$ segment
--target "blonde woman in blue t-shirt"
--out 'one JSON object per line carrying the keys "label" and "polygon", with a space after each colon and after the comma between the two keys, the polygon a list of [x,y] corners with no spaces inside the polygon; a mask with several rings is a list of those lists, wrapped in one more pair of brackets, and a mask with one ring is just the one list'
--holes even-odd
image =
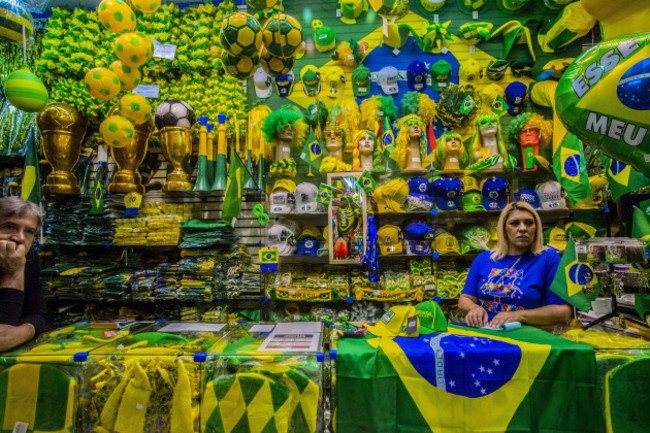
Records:
{"label": "blonde woman in blue t-shirt", "polygon": [[482,327],[489,323],[491,327],[496,328],[505,323],[517,321],[531,325],[549,325],[566,322],[570,319],[572,308],[562,299],[549,290],[554,278],[560,261],[560,256],[554,251],[544,247],[541,221],[539,215],[527,202],[514,202],[507,205],[501,212],[497,227],[498,239],[496,248],[492,251],[482,252],[472,263],[465,286],[459,300],[459,307],[465,314],[465,320],[468,325],[474,327]]}

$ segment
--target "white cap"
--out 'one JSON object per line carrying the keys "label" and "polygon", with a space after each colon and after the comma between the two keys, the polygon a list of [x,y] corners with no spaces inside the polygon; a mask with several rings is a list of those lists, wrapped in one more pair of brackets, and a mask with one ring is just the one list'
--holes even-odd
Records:
{"label": "white cap", "polygon": [[387,95],[391,95],[399,93],[398,76],[398,70],[394,67],[390,66],[386,66],[381,69],[378,73],[378,80],[383,92]]}
{"label": "white cap", "polygon": [[320,208],[318,201],[317,203],[318,189],[317,185],[307,182],[299,183],[295,189],[296,213],[311,213],[318,212]]}
{"label": "white cap", "polygon": [[255,73],[253,78],[256,96],[264,99],[269,98],[272,94],[272,88],[273,81],[271,77],[260,67],[259,67]]}
{"label": "white cap", "polygon": [[566,208],[566,202],[563,195],[560,182],[550,180],[538,185],[535,191],[539,197],[540,203],[540,209],[548,210],[549,209],[562,209]]}
{"label": "white cap", "polygon": [[285,191],[272,192],[269,197],[270,205],[270,212],[273,214],[286,214],[291,213],[294,208],[295,200],[293,192]]}
{"label": "white cap", "polygon": [[278,248],[280,256],[286,256],[295,255],[297,248],[297,243],[295,234],[298,228],[290,222],[286,221],[279,221],[279,222],[270,227],[267,234],[268,242],[268,247],[274,247]]}

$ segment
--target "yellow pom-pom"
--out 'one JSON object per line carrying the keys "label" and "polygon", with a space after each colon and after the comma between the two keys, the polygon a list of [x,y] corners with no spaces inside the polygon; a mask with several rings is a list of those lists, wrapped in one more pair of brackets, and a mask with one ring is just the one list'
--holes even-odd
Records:
{"label": "yellow pom-pom", "polygon": [[86,88],[93,97],[104,100],[109,100],[115,97],[119,92],[121,88],[120,81],[115,73],[108,69],[104,68],[93,68],[87,72],[84,79]]}
{"label": "yellow pom-pom", "polygon": [[118,147],[123,147],[129,144],[134,135],[134,124],[126,118],[121,116],[114,115],[107,118],[100,124],[100,133],[104,142],[109,146]]}
{"label": "yellow pom-pom", "polygon": [[151,106],[144,96],[137,94],[127,94],[120,99],[118,107],[120,115],[131,121],[135,126],[146,122],[151,119],[153,110]]}

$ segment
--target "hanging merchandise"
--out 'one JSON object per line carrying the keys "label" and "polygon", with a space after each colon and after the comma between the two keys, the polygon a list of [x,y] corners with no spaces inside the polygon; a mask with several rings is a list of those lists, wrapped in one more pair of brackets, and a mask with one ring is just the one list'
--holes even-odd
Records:
{"label": "hanging merchandise", "polygon": [[276,77],[284,75],[291,71],[295,63],[295,57],[289,57],[283,58],[272,55],[264,45],[260,51],[259,62],[263,69],[272,77]]}
{"label": "hanging merchandise", "polygon": [[31,38],[34,30],[34,24],[32,15],[19,0],[0,0],[0,36],[16,43],[23,43],[22,25],[25,25],[25,38]]}
{"label": "hanging merchandise", "polygon": [[134,13],[129,6],[129,5],[121,0],[102,0],[97,9],[98,18],[103,27],[106,29],[119,34],[133,31],[136,26],[136,19]]}
{"label": "hanging merchandise", "polygon": [[620,37],[602,42],[582,53],[566,71],[559,82],[556,94],[556,109],[558,115],[569,131],[585,142],[596,147],[612,158],[630,165],[646,175],[650,175],[650,166],[647,162],[650,151],[650,122],[647,114],[650,98],[650,32]]}
{"label": "hanging merchandise", "polygon": [[302,28],[298,20],[289,15],[281,14],[277,14],[270,17],[265,23],[261,30],[263,43],[272,56],[283,58],[291,57],[302,44],[303,38]]}
{"label": "hanging merchandise", "polygon": [[141,80],[141,73],[137,68],[126,65],[123,61],[118,60],[109,65],[109,70],[113,72],[118,78],[121,86],[121,90],[125,91],[129,91],[134,89],[140,84]]}
{"label": "hanging merchandise", "polygon": [[27,68],[21,68],[11,73],[6,79],[4,83],[4,93],[9,102],[17,108],[27,112],[36,112],[41,110],[47,104],[49,99],[47,90],[42,81]]}
{"label": "hanging merchandise", "polygon": [[357,19],[359,18],[361,14],[368,11],[368,0],[338,0],[341,11],[340,19],[343,23],[352,25],[357,23]]}
{"label": "hanging merchandise", "polygon": [[554,19],[544,23],[537,36],[537,40],[542,51],[549,53],[554,53],[559,51],[571,44],[575,40],[586,35],[592,29],[596,23],[596,19],[587,12],[581,2],[576,2],[565,7]]}

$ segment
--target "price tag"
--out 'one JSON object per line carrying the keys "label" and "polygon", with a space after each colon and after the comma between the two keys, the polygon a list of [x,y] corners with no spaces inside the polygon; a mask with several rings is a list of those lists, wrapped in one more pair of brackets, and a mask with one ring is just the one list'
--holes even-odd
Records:
{"label": "price tag", "polygon": [[441,53],[444,55],[446,55],[449,51],[450,50],[446,47],[445,47],[441,49]]}
{"label": "price tag", "polygon": [[354,56],[355,55],[351,54],[349,56],[348,54],[348,59],[350,60],[354,60]]}
{"label": "price tag", "polygon": [[396,48],[391,52],[396,56],[398,56],[400,52],[400,50]]}
{"label": "price tag", "polygon": [[469,48],[469,53],[472,55],[476,54],[475,53],[475,47],[474,45],[470,45]]}
{"label": "price tag", "polygon": [[407,325],[405,329],[405,333],[410,334],[415,333],[418,329],[418,317],[416,316],[412,316],[407,319]]}
{"label": "price tag", "polygon": [[398,71],[398,80],[407,80],[407,71]]}
{"label": "price tag", "polygon": [[367,92],[367,88],[365,87],[358,87],[358,89],[357,89],[359,93],[363,93]]}
{"label": "price tag", "polygon": [[433,17],[433,22],[437,24],[438,22],[439,24],[439,14],[434,14]]}
{"label": "price tag", "polygon": [[472,14],[472,17],[474,20],[478,20],[479,16],[479,14],[477,10],[474,10]]}
{"label": "price tag", "polygon": [[341,9],[336,9],[336,17],[339,18],[342,16],[342,12]]}
{"label": "price tag", "polygon": [[132,92],[133,93],[139,94],[145,97],[155,99],[159,98],[159,85],[145,85],[141,84],[136,87]]}
{"label": "price tag", "polygon": [[373,292],[373,296],[378,296],[380,295],[380,291],[378,290],[374,290]]}
{"label": "price tag", "polygon": [[12,431],[12,433],[26,433],[28,429],[29,425],[28,423],[20,422],[16,422]]}
{"label": "price tag", "polygon": [[124,201],[126,209],[125,210],[125,216],[137,216],[139,212],[139,208],[141,204],[142,200],[142,194],[135,192],[131,192],[124,197]]}
{"label": "price tag", "polygon": [[98,148],[98,162],[107,162],[108,158],[108,156],[107,147],[104,145],[99,145]]}
{"label": "price tag", "polygon": [[161,43],[154,39],[151,39],[153,43],[154,47],[154,51],[153,56],[155,58],[162,58],[172,60],[175,58],[175,52],[178,46],[171,44],[167,44]]}
{"label": "price tag", "polygon": [[299,321],[301,318],[302,317],[298,314],[294,314],[296,315],[293,315],[293,320],[295,321]]}
{"label": "price tag", "polygon": [[289,295],[294,296],[296,293],[296,291],[294,290],[290,290],[288,291]]}
{"label": "price tag", "polygon": [[645,154],[644,156],[645,162],[650,162],[650,154]]}
{"label": "price tag", "polygon": [[388,22],[386,18],[384,17],[382,17],[383,23],[383,35],[387,37],[388,37]]}
{"label": "price tag", "polygon": [[328,35],[325,33],[318,36],[318,38],[319,40],[326,39]]}
{"label": "price tag", "polygon": [[425,288],[424,286],[425,291],[434,291],[436,288],[437,287],[433,284],[427,284],[429,285],[425,285]]}
{"label": "price tag", "polygon": [[438,87],[444,88],[447,87],[447,83],[445,82],[439,82],[438,85]]}

